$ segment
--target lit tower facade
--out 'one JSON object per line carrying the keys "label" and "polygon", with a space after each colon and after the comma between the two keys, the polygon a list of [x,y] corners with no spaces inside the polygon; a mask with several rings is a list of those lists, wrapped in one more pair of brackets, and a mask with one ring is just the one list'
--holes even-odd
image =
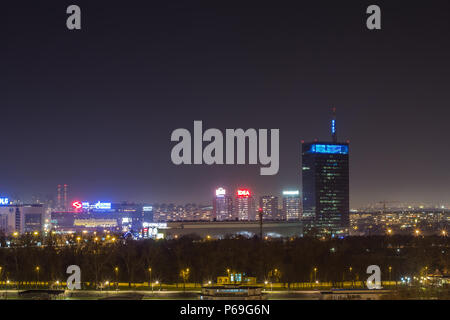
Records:
{"label": "lit tower facade", "polygon": [[248,189],[238,189],[236,193],[235,206],[235,217],[239,220],[255,220],[256,212],[255,204],[254,199]]}
{"label": "lit tower facade", "polygon": [[286,219],[287,220],[299,220],[301,217],[301,205],[300,194],[298,190],[288,190],[282,192],[283,196],[283,215]]}
{"label": "lit tower facade", "polygon": [[333,109],[333,117],[331,121],[331,126],[332,142],[320,142],[306,143],[302,142],[302,165],[303,217],[311,219],[312,225],[322,235],[347,235],[349,226],[349,142],[341,143],[337,141],[336,126],[335,109]]}
{"label": "lit tower facade", "polygon": [[213,200],[213,212],[214,218],[218,221],[234,220],[233,213],[233,204],[232,197],[228,196],[224,188],[218,188],[215,192],[215,196]]}
{"label": "lit tower facade", "polygon": [[278,197],[274,196],[267,195],[265,196],[261,196],[260,199],[259,205],[263,212],[263,220],[277,220],[278,214]]}

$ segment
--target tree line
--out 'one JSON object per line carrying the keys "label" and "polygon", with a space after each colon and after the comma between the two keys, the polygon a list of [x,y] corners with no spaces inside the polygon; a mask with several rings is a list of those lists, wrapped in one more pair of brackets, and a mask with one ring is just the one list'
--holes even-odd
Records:
{"label": "tree line", "polygon": [[[227,274],[227,270],[231,272],[241,272],[257,278],[259,282],[266,281],[289,283],[317,281],[336,283],[342,281],[350,281],[363,280],[367,278],[366,270],[369,265],[380,265],[383,280],[398,280],[402,277],[427,273],[448,273],[450,264],[449,241],[447,237],[431,236],[420,237],[408,236],[389,236],[347,237],[343,239],[319,239],[311,237],[262,240],[258,238],[230,237],[221,240],[203,239],[195,235],[191,235],[169,240],[136,240],[109,235],[105,238],[77,234],[68,236],[50,235],[45,237],[29,235],[22,235],[17,238],[0,237],[0,282],[7,279],[22,282],[45,281],[50,282],[67,280],[66,268],[70,265],[80,265],[82,276],[82,282],[88,282],[95,286],[107,280],[125,282],[132,284],[142,282],[178,283],[186,281],[202,284]],[[189,268],[188,279],[182,279],[180,272]]]}

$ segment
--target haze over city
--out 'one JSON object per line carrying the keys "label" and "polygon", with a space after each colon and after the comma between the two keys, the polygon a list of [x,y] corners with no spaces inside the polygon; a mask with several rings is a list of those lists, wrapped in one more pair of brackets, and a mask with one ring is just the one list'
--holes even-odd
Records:
{"label": "haze over city", "polygon": [[[0,194],[30,202],[34,195],[44,200],[55,195],[56,184],[69,184],[71,198],[85,200],[197,203],[210,203],[217,186],[251,188],[256,195],[279,194],[284,189],[301,189],[300,141],[329,140],[330,107],[337,107],[337,133],[340,141],[350,140],[350,199],[352,208],[384,200],[450,205],[448,159],[450,155],[448,126],[450,93],[448,85],[450,47],[447,36],[450,23],[442,12],[448,12],[448,2],[440,2],[431,8],[413,5],[400,8],[386,4],[382,32],[369,33],[363,23],[364,4],[350,6],[292,3],[276,8],[269,2],[241,5],[234,1],[206,5],[177,3],[163,4],[138,3],[127,7],[103,1],[87,4],[83,30],[75,34],[57,26],[64,25],[64,4],[31,3],[24,7],[14,3],[5,3],[7,13],[6,50],[1,52],[4,67],[2,109],[0,132],[4,139],[1,161]],[[170,133],[177,128],[192,130],[193,120],[202,120],[206,128],[280,128],[280,170],[276,176],[259,176],[259,166],[174,166],[170,160]]]}

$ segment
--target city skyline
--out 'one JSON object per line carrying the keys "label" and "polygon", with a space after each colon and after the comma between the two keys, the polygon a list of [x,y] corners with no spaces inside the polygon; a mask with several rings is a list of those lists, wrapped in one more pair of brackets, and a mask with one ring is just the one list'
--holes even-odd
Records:
{"label": "city skyline", "polygon": [[[7,15],[6,50],[0,53],[6,62],[0,133],[5,141],[0,178],[0,195],[31,200],[32,196],[53,197],[56,184],[69,184],[73,198],[92,200],[197,203],[209,202],[217,186],[248,186],[258,195],[275,194],[285,189],[300,189],[300,165],[301,141],[329,140],[329,108],[337,107],[337,129],[340,140],[350,139],[350,208],[380,201],[425,202],[449,205],[450,171],[447,164],[450,154],[448,124],[450,95],[444,79],[449,69],[450,46],[447,38],[449,2],[439,1],[427,7],[409,3],[405,6],[379,2],[387,14],[383,15],[383,31],[371,32],[364,26],[366,5],[344,6],[337,4],[289,4],[276,8],[269,2],[243,6],[234,1],[206,6],[195,4],[135,4],[126,8],[107,2],[83,4],[83,28],[78,34],[65,29],[65,5],[31,3],[24,7],[13,3],[4,4]],[[207,128],[280,128],[280,171],[274,177],[260,177],[257,166],[174,166],[170,160],[170,133],[177,128],[190,128],[193,120],[202,120]]]}

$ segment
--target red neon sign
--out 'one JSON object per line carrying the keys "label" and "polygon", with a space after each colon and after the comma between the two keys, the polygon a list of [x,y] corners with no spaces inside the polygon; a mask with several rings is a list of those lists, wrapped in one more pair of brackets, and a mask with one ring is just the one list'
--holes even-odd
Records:
{"label": "red neon sign", "polygon": [[250,191],[247,189],[238,189],[237,192],[237,196],[240,197],[249,197],[250,195]]}
{"label": "red neon sign", "polygon": [[82,207],[82,203],[80,201],[76,201],[72,203],[72,206],[77,209],[81,209]]}

